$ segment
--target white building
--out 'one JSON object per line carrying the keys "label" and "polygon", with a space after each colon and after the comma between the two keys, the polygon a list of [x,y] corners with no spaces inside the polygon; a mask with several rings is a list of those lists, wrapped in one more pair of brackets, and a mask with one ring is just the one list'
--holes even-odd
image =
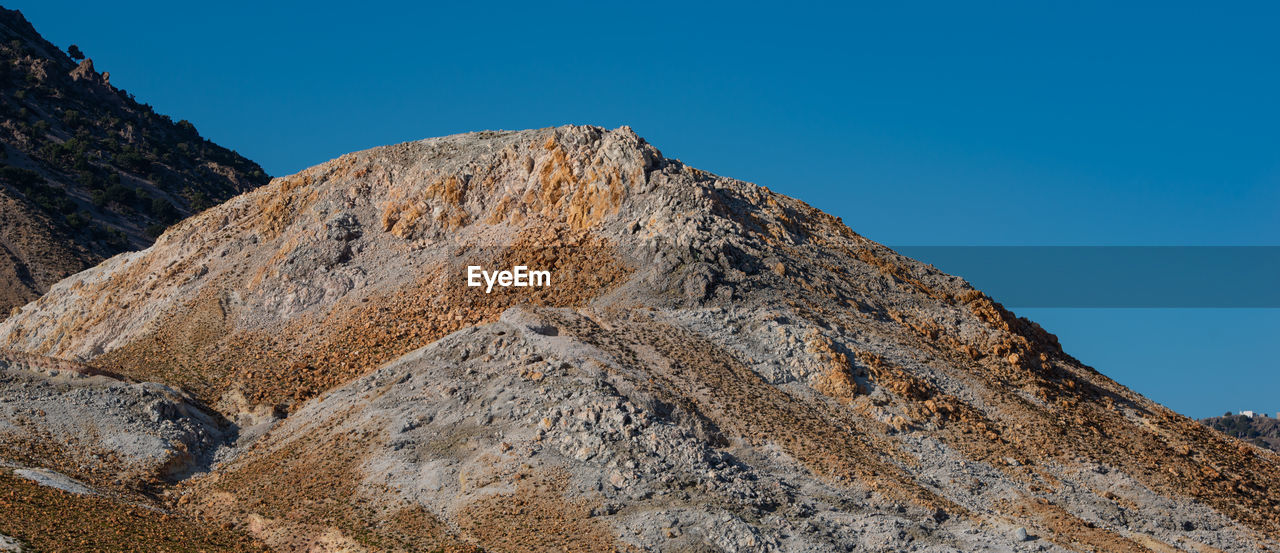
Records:
{"label": "white building", "polygon": [[1250,410],[1243,410],[1238,413],[1241,415],[1246,416],[1250,418],[1254,418],[1256,413]]}

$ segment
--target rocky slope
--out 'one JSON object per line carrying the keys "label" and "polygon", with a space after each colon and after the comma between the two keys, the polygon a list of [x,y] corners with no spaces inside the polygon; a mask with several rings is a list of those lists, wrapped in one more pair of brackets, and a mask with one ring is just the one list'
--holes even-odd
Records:
{"label": "rocky slope", "polygon": [[177,479],[210,462],[217,445],[228,440],[230,429],[216,414],[203,409],[181,393],[159,384],[126,382],[113,375],[76,363],[0,351],[0,387],[8,392],[0,400],[0,443],[10,461],[95,475],[98,482],[126,485]]}
{"label": "rocky slope", "polygon": [[41,37],[20,12],[0,8],[0,151],[0,285],[0,315],[35,298],[55,282],[121,251],[146,247],[167,225],[268,181],[260,166],[202,138],[188,121],[175,122],[110,84],[107,73],[97,73],[91,60],[77,61]]}
{"label": "rocky slope", "polygon": [[[164,383],[215,409],[231,427],[268,429],[260,438],[213,446],[215,465],[162,491],[181,516],[248,534],[277,550],[628,551],[1273,551],[1280,536],[1280,485],[1275,454],[1220,435],[1126,389],[1063,353],[1054,337],[958,279],[896,254],[799,201],[669,160],[628,129],[562,128],[452,136],[356,152],[253,191],[172,227],[146,251],[122,254],[56,285],[0,325],[0,347],[81,362],[123,378]],[[465,286],[468,265],[494,270],[519,265],[552,272],[550,287],[482,289]]]}
{"label": "rocky slope", "polygon": [[168,508],[161,495],[166,485],[208,468],[217,452],[233,451],[237,429],[176,391],[158,384],[130,382],[78,363],[0,350],[0,494],[0,551],[95,551],[253,551],[263,546],[245,534],[182,516]]}

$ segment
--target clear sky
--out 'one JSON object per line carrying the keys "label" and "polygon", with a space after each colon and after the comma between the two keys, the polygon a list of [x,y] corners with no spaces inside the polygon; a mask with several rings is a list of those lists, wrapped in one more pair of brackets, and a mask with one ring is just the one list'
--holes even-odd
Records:
{"label": "clear sky", "polygon": [[[204,135],[261,163],[273,175],[288,174],[352,150],[455,132],[576,124],[630,125],[667,154],[708,171],[757,182],[840,216],[856,231],[888,245],[1278,245],[1280,232],[1280,8],[1264,3],[1211,7],[1204,3],[1073,3],[901,2],[892,6],[834,7],[791,2],[774,7],[749,3],[465,3],[73,2],[42,0],[15,3],[47,38],[61,47],[76,43],[120,86],[163,113],[192,121]],[[1061,337],[1068,351],[1122,382],[1191,416],[1243,409],[1280,411],[1280,372],[1273,349],[1280,331],[1280,310],[1038,309],[1024,311]]]}

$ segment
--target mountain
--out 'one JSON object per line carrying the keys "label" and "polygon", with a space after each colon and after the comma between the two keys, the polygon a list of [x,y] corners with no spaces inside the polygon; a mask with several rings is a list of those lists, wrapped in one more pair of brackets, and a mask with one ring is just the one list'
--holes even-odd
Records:
{"label": "mountain", "polygon": [[0,8],[0,145],[0,314],[1,319],[13,308],[35,298],[55,282],[119,252],[144,248],[166,227],[187,216],[267,182],[268,177],[258,165],[201,137],[187,120],[175,122],[110,84],[108,73],[99,73],[89,58],[78,62],[40,36],[20,12]]}
{"label": "mountain", "polygon": [[[0,406],[0,458],[64,475],[117,499],[167,509],[178,523],[233,533],[202,537],[286,551],[1280,551],[1280,474],[1277,454],[1222,435],[1136,394],[1069,356],[1052,335],[964,282],[858,235],[839,219],[763,187],[702,171],[665,156],[629,129],[568,126],[515,132],[478,132],[355,152],[263,186],[174,225],[146,250],[122,254],[58,283],[0,325],[0,346],[45,363],[73,363],[104,378],[97,393],[119,399],[75,402],[78,410],[99,405],[119,421],[84,433],[54,432],[27,390]],[[549,284],[518,287],[498,270],[549,272]],[[46,538],[0,519],[0,533],[33,545]],[[126,411],[159,399],[169,403],[156,417]],[[88,393],[48,384],[41,389],[78,399]],[[161,435],[159,442],[121,439],[121,434]],[[468,285],[479,270],[498,286]],[[137,399],[136,385],[154,391],[156,399]]]}
{"label": "mountain", "polygon": [[1216,430],[1236,438],[1247,441],[1255,445],[1275,451],[1280,451],[1280,419],[1259,415],[1251,417],[1244,415],[1233,415],[1229,413],[1221,417],[1214,417],[1203,419],[1200,422]]}

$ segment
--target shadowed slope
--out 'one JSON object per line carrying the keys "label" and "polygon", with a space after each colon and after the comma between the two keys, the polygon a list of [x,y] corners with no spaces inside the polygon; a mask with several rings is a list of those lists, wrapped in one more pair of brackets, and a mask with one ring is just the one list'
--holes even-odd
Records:
{"label": "shadowed slope", "polygon": [[201,137],[190,121],[174,121],[110,84],[108,74],[96,71],[91,59],[77,61],[43,38],[18,11],[0,8],[0,318],[43,293],[55,282],[119,252],[146,247],[166,227],[187,216],[267,182],[268,178],[258,165]]}

